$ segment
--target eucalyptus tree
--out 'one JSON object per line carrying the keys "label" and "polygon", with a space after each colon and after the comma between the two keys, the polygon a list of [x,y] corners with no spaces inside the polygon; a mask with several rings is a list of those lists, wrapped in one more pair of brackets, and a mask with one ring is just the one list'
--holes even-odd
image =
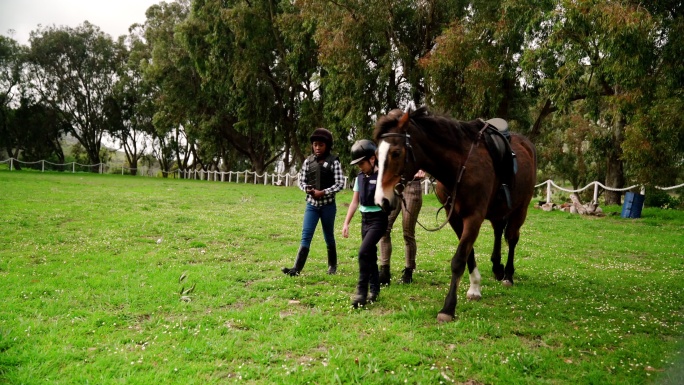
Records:
{"label": "eucalyptus tree", "polygon": [[45,104],[59,113],[61,119],[66,122],[70,134],[74,136],[84,148],[89,161],[93,164],[100,163],[100,151],[106,128],[104,111],[106,99],[111,95],[116,73],[116,65],[114,44],[110,36],[104,33],[97,27],[86,21],[75,28],[67,27],[45,27],[31,32],[28,59],[29,86],[32,92],[38,95],[39,102]]}
{"label": "eucalyptus tree", "polygon": [[[556,111],[566,113],[577,101],[582,101],[584,114],[597,128],[596,135],[589,139],[594,149],[603,155],[601,165],[607,187],[624,188],[626,180],[624,148],[626,133],[643,117],[642,122],[648,122],[657,105],[658,93],[650,90],[662,91],[668,87],[662,84],[663,71],[671,73],[672,64],[667,62],[677,56],[672,54],[681,49],[681,26],[679,36],[672,34],[677,29],[669,29],[663,20],[676,18],[681,25],[681,16],[654,13],[658,6],[649,6],[637,1],[613,1],[593,0],[571,1],[561,0],[543,14],[544,21],[535,32],[537,39],[525,52],[523,63],[527,71],[526,81],[538,87],[541,99],[533,133],[541,132],[543,119]],[[621,192],[606,191],[606,204],[620,204]],[[676,106],[681,104],[681,97],[672,92]],[[666,45],[675,51],[663,56]],[[674,115],[670,114],[670,122],[675,123]]]}
{"label": "eucalyptus tree", "polygon": [[0,148],[4,148],[10,157],[30,161],[46,159],[58,163],[64,163],[65,159],[60,140],[66,131],[66,127],[58,112],[48,106],[36,102],[29,91],[22,84],[25,74],[24,68],[27,47],[22,46],[12,39],[0,35]]}
{"label": "eucalyptus tree", "polygon": [[0,35],[0,147],[6,151],[9,157],[17,158],[21,149],[18,143],[19,138],[17,133],[15,132],[13,122],[14,110],[19,104],[19,87],[21,80],[21,75],[24,59],[22,52],[22,48],[15,40],[5,36]]}
{"label": "eucalyptus tree", "polygon": [[[295,161],[303,161],[302,138],[297,131],[312,131],[314,125],[322,124],[315,79],[319,76],[312,27],[303,22],[295,2],[275,0],[234,1],[200,0],[193,2],[191,16],[182,28],[188,50],[201,78],[202,103],[198,107],[198,128],[202,135],[214,138],[224,160],[239,160],[235,153],[248,160],[253,170],[260,173],[280,159],[285,161],[286,169]],[[301,127],[300,121],[306,123],[307,127]]]}
{"label": "eucalyptus tree", "polygon": [[107,101],[106,108],[107,126],[109,134],[116,139],[123,150],[132,175],[136,175],[138,162],[145,155],[154,133],[154,128],[152,121],[154,111],[153,98],[154,94],[151,85],[143,78],[142,63],[149,63],[149,50],[147,46],[136,33],[132,32],[129,36],[120,36],[116,46],[120,63],[118,67],[117,78],[112,95]]}
{"label": "eucalyptus tree", "polygon": [[140,30],[149,51],[149,59],[140,61],[144,79],[151,88],[154,104],[153,124],[155,128],[153,141],[154,145],[153,151],[166,174],[173,167],[171,158],[175,158],[176,167],[185,171],[196,163],[202,163],[194,154],[198,142],[193,130],[197,123],[198,108],[206,98],[200,87],[200,79],[178,32],[178,26],[188,18],[190,3],[186,0],[179,0],[171,3],[163,2],[149,7],[146,12],[146,22],[134,28]]}
{"label": "eucalyptus tree", "polygon": [[60,117],[60,112],[44,104],[36,103],[32,99],[25,97],[20,100],[20,106],[14,111],[13,118],[10,124],[19,148],[22,152],[19,158],[31,162],[39,160],[46,160],[60,164],[65,164],[65,157],[61,142],[69,127]]}
{"label": "eucalyptus tree", "polygon": [[405,107],[411,104],[419,105],[426,102],[426,89],[424,68],[419,65],[419,60],[434,49],[437,38],[457,14],[457,0],[427,0],[423,1],[407,0],[390,1],[372,0],[346,0],[332,1],[304,0],[299,2],[311,22],[316,24],[316,40],[320,48],[319,57],[322,68],[321,85],[326,117],[332,128],[342,138],[347,138],[351,141],[357,138],[370,136],[375,117],[392,109]]}
{"label": "eucalyptus tree", "polygon": [[635,116],[625,130],[625,139],[622,144],[623,156],[627,170],[636,182],[653,186],[669,186],[681,183],[684,179],[684,104],[684,66],[680,65],[684,52],[684,9],[680,0],[666,0],[642,3],[656,21],[656,27],[653,33],[653,66],[648,72],[640,92],[644,95],[638,99]]}
{"label": "eucalyptus tree", "polygon": [[437,38],[435,48],[421,59],[421,65],[426,69],[427,101],[439,109],[466,120],[478,117],[486,118],[497,117],[507,119],[517,131],[527,132],[530,124],[529,106],[534,102],[534,90],[520,81],[522,74],[520,58],[532,38],[528,32],[544,22],[542,11],[552,8],[551,1],[511,0],[454,1],[455,16],[448,28]]}

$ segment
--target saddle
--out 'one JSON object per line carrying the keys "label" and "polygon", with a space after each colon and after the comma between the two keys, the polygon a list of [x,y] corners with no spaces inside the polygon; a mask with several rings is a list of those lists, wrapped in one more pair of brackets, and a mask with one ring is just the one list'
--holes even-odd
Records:
{"label": "saddle", "polygon": [[486,126],[484,132],[484,138],[486,146],[493,161],[496,173],[501,181],[501,185],[500,189],[502,190],[509,208],[512,206],[510,194],[510,189],[514,182],[517,171],[517,162],[516,155],[513,151],[510,144],[511,136],[507,123],[504,119],[498,118],[494,118],[483,122]]}

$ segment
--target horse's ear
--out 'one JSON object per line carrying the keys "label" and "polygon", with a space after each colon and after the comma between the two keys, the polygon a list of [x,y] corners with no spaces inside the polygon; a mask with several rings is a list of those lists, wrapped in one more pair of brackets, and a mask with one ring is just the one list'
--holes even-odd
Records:
{"label": "horse's ear", "polygon": [[414,113],[415,116],[425,116],[429,114],[428,109],[428,107],[424,105],[417,109]]}
{"label": "horse's ear", "polygon": [[399,120],[398,125],[398,127],[402,127],[409,121],[410,117],[410,107],[402,116]]}

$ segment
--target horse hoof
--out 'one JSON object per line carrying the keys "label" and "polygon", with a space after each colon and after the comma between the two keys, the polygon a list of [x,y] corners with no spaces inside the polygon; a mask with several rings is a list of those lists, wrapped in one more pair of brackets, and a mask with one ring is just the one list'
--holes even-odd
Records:
{"label": "horse hoof", "polygon": [[513,286],[513,282],[510,280],[506,280],[508,279],[504,280],[503,279],[502,283],[504,287],[511,287]]}
{"label": "horse hoof", "polygon": [[467,295],[467,299],[473,301],[477,301],[481,300],[482,297],[481,294],[477,293],[468,293]]}
{"label": "horse hoof", "polygon": [[438,322],[440,323],[444,323],[451,322],[454,318],[454,317],[444,313],[439,313],[437,317]]}

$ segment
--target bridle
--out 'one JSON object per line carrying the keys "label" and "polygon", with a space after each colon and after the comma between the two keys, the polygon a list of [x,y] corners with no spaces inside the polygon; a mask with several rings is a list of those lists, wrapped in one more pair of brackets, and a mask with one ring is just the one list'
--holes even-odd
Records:
{"label": "bridle", "polygon": [[[408,154],[410,153],[414,164],[416,161],[410,141],[410,134],[405,132],[403,133],[385,133],[380,136],[381,139],[392,137],[402,137],[405,139],[404,144],[405,151],[404,156],[404,167],[408,162]],[[399,197],[401,197],[403,202],[403,192],[405,188],[407,183],[409,182],[403,172],[400,176],[400,180],[394,187],[394,194]]]}
{"label": "bridle", "polygon": [[[403,133],[387,133],[381,134],[380,138],[382,139],[394,137],[404,138],[404,146],[405,150],[404,155],[404,170],[408,162],[409,154],[410,152],[412,163],[416,163],[415,155],[410,142],[411,135],[405,130]],[[405,172],[400,175],[400,181],[394,186],[393,191],[396,196],[401,199],[404,211],[405,209],[411,215],[403,193],[407,184],[410,182],[406,177]],[[426,227],[416,219],[416,223],[424,229],[424,230],[433,232],[442,229],[448,222],[454,210],[454,205],[451,204],[447,217],[442,224],[435,228],[428,228]],[[448,196],[446,201],[438,211],[436,215],[437,217],[440,211],[448,205],[452,201],[451,196]],[[411,123],[416,124],[412,118]],[[456,190],[456,185],[454,189],[454,195]]]}
{"label": "bridle", "polygon": [[[471,144],[470,148],[461,168],[457,179],[454,185],[452,194],[448,196],[445,202],[437,212],[435,217],[439,216],[439,212],[449,206],[449,211],[445,220],[442,224],[435,228],[427,228],[417,220],[417,222],[424,230],[433,232],[442,229],[448,223],[450,218],[454,211],[455,206],[454,201],[458,186],[466,169],[466,165],[474,149],[478,144],[484,132],[490,124],[483,121],[484,127],[480,130],[476,139]],[[380,135],[381,139],[396,137],[404,138],[404,146],[405,150],[404,157],[404,169],[406,169],[406,164],[408,163],[409,153],[414,164],[417,162],[410,141],[411,137],[405,128],[403,133],[385,133]],[[394,186],[393,191],[395,195],[401,199],[403,205],[403,209],[410,213],[407,206],[403,193],[408,182],[404,171],[400,176],[400,181]],[[417,126],[419,125],[411,118],[410,122]]]}

